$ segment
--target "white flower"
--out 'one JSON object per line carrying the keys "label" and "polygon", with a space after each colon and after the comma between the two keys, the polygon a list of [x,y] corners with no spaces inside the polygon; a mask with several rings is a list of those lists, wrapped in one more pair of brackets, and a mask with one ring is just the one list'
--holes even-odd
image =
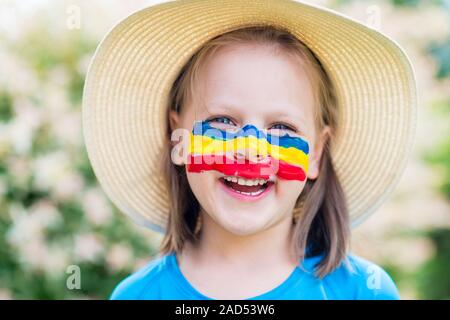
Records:
{"label": "white flower", "polygon": [[27,64],[27,62],[21,59],[14,54],[3,49],[0,44],[0,71],[0,86],[14,96],[27,96],[31,95],[37,91],[39,81],[38,80],[33,68]]}
{"label": "white flower", "polygon": [[83,194],[82,199],[82,205],[85,212],[89,220],[93,223],[97,225],[105,224],[107,222],[111,219],[112,213],[110,206],[105,197],[102,191],[98,188],[92,188]]}
{"label": "white flower", "polygon": [[21,259],[25,264],[33,269],[41,270],[45,270],[46,262],[48,258],[49,254],[47,246],[42,237],[38,236],[33,239],[32,241],[28,241],[22,244],[18,247],[19,255]]}
{"label": "white flower", "polygon": [[42,235],[43,228],[37,219],[33,218],[28,213],[21,205],[13,204],[10,208],[10,215],[13,223],[6,235],[6,240],[14,246],[19,246],[25,243],[34,242],[35,238],[40,238]]}
{"label": "white flower", "polygon": [[57,199],[61,200],[65,200],[69,199],[83,190],[84,185],[84,181],[81,175],[75,172],[69,172],[63,175],[60,179],[58,179],[53,189],[53,194]]}
{"label": "white flower", "polygon": [[8,172],[15,184],[21,185],[25,185],[30,175],[31,175],[30,164],[29,158],[25,156],[21,157],[16,157],[12,156],[12,157],[7,158],[7,164]]}
{"label": "white flower", "polygon": [[14,112],[17,118],[26,123],[34,130],[38,128],[42,124],[44,120],[44,114],[42,108],[38,107],[31,103],[28,98],[19,97],[14,99]]}
{"label": "white flower", "polygon": [[15,246],[21,246],[23,243],[32,242],[39,238],[42,238],[44,229],[60,221],[61,217],[55,206],[49,200],[41,200],[26,210],[20,205],[12,205],[10,209],[10,215],[13,222],[11,227],[7,233],[7,238],[10,243]]}
{"label": "white flower", "polygon": [[49,71],[48,78],[48,82],[57,87],[63,88],[67,86],[69,82],[70,78],[69,72],[68,71],[64,66],[60,65],[54,67]]}
{"label": "white flower", "polygon": [[39,157],[34,161],[33,166],[34,178],[35,176],[34,183],[36,188],[42,190],[48,190],[57,184],[59,180],[63,178],[65,174],[71,172],[71,168],[69,159],[67,154],[61,151],[57,151],[55,152],[49,153]]}
{"label": "white flower", "polygon": [[45,87],[44,92],[44,103],[45,107],[48,112],[48,117],[50,121],[54,121],[58,119],[63,113],[71,111],[71,107],[70,103],[67,98],[66,88],[61,88],[50,84]]}
{"label": "white flower", "polygon": [[44,269],[50,276],[58,277],[61,273],[65,273],[66,269],[69,264],[70,259],[67,251],[62,248],[56,247],[50,247],[46,258],[43,264]]}
{"label": "white flower", "polygon": [[117,271],[121,270],[129,266],[131,266],[133,257],[132,253],[130,248],[124,245],[118,244],[118,245],[111,246],[113,247],[109,250],[107,257],[107,261],[108,265],[112,270]]}
{"label": "white flower", "polygon": [[85,234],[81,235],[77,235],[75,238],[74,253],[77,260],[82,261],[88,261],[92,262],[99,258],[102,253],[103,253],[104,249],[99,237],[93,234]]}
{"label": "white flower", "polygon": [[41,226],[46,228],[55,224],[61,221],[61,217],[60,214],[54,205],[48,199],[44,199],[37,202],[31,206],[29,210],[30,212],[30,218],[38,221]]}
{"label": "white flower", "polygon": [[61,143],[65,145],[69,144],[74,145],[80,145],[82,141],[81,126],[81,116],[80,112],[67,112],[58,116],[54,116],[51,122],[52,135],[58,139]]}
{"label": "white flower", "polygon": [[32,143],[33,132],[33,128],[25,121],[19,118],[16,118],[11,121],[8,124],[7,138],[10,144],[13,148],[18,154],[25,154],[29,153]]}
{"label": "white flower", "polygon": [[19,154],[28,154],[32,144],[32,139],[36,129],[40,126],[43,120],[42,111],[31,103],[28,99],[20,97],[13,99],[14,117],[5,125],[1,125],[0,132],[5,142],[0,142],[0,144],[4,144],[6,142]]}

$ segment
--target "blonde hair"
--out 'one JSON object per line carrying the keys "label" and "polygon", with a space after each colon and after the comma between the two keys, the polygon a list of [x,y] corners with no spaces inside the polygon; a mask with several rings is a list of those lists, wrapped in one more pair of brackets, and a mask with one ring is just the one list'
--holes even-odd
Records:
{"label": "blonde hair", "polygon": [[[217,36],[202,46],[183,67],[174,83],[170,93],[168,110],[180,111],[187,102],[194,98],[201,68],[219,49],[235,44],[256,44],[273,46],[274,49],[279,49],[293,57],[303,64],[312,85],[316,102],[315,115],[316,131],[320,133],[325,126],[329,126],[331,132],[325,143],[317,179],[307,181],[304,189],[298,199],[293,216],[294,229],[292,235],[292,248],[298,259],[323,253],[323,258],[316,267],[316,276],[323,277],[337,267],[346,256],[349,243],[349,220],[347,207],[343,190],[333,166],[329,150],[337,131],[338,106],[332,83],[319,60],[309,48],[289,32],[272,26],[253,26],[239,29]],[[174,165],[170,159],[170,142],[171,130],[167,116],[167,147],[162,157],[162,167],[165,177],[165,181],[170,192],[171,205],[168,220],[167,230],[160,248],[160,253],[181,252],[186,241],[197,242],[198,221],[200,206],[190,187],[183,167]]]}

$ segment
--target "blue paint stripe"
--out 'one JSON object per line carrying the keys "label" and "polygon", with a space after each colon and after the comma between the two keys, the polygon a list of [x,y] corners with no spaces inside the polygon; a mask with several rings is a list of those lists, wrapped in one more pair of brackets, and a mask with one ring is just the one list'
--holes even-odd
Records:
{"label": "blue paint stripe", "polygon": [[279,136],[268,134],[252,125],[247,125],[235,132],[230,132],[213,127],[212,127],[208,121],[198,121],[194,123],[194,127],[192,133],[195,135],[203,135],[214,139],[226,141],[240,137],[246,137],[253,136],[259,139],[265,139],[268,143],[287,148],[292,147],[300,150],[307,154],[309,153],[309,145],[306,141],[299,137],[293,137],[286,133],[285,135]]}

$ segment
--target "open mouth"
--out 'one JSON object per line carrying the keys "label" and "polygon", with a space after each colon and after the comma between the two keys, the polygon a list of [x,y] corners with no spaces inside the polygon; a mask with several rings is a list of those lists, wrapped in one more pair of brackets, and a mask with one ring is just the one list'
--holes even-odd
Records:
{"label": "open mouth", "polygon": [[248,197],[257,197],[261,195],[267,191],[275,183],[269,180],[263,179],[246,179],[241,177],[235,176],[225,176],[220,178],[219,177],[220,182],[229,190],[240,195]]}

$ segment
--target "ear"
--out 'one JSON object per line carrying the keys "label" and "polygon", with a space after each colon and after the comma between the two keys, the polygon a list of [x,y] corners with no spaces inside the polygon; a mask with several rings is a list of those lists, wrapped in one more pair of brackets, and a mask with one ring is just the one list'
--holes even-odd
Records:
{"label": "ear", "polygon": [[330,135],[331,131],[329,126],[325,126],[318,138],[314,146],[310,152],[309,163],[308,168],[307,179],[313,180],[317,178],[319,174],[320,166],[320,162],[324,149],[325,144]]}
{"label": "ear", "polygon": [[172,131],[178,128],[179,128],[180,122],[180,116],[178,112],[174,110],[170,110],[169,113],[169,121],[170,131]]}
{"label": "ear", "polygon": [[179,113],[173,110],[169,110],[169,123],[171,135],[171,144],[172,148],[171,153],[171,158],[172,162],[176,165],[181,165],[185,164],[187,148],[186,145],[188,137],[185,131],[181,127],[180,117]]}
{"label": "ear", "polygon": [[[180,128],[180,116],[178,112],[174,110],[170,110],[169,113],[169,125],[171,134],[173,134],[174,130]],[[179,141],[171,141],[172,146],[175,146],[178,142]]]}

